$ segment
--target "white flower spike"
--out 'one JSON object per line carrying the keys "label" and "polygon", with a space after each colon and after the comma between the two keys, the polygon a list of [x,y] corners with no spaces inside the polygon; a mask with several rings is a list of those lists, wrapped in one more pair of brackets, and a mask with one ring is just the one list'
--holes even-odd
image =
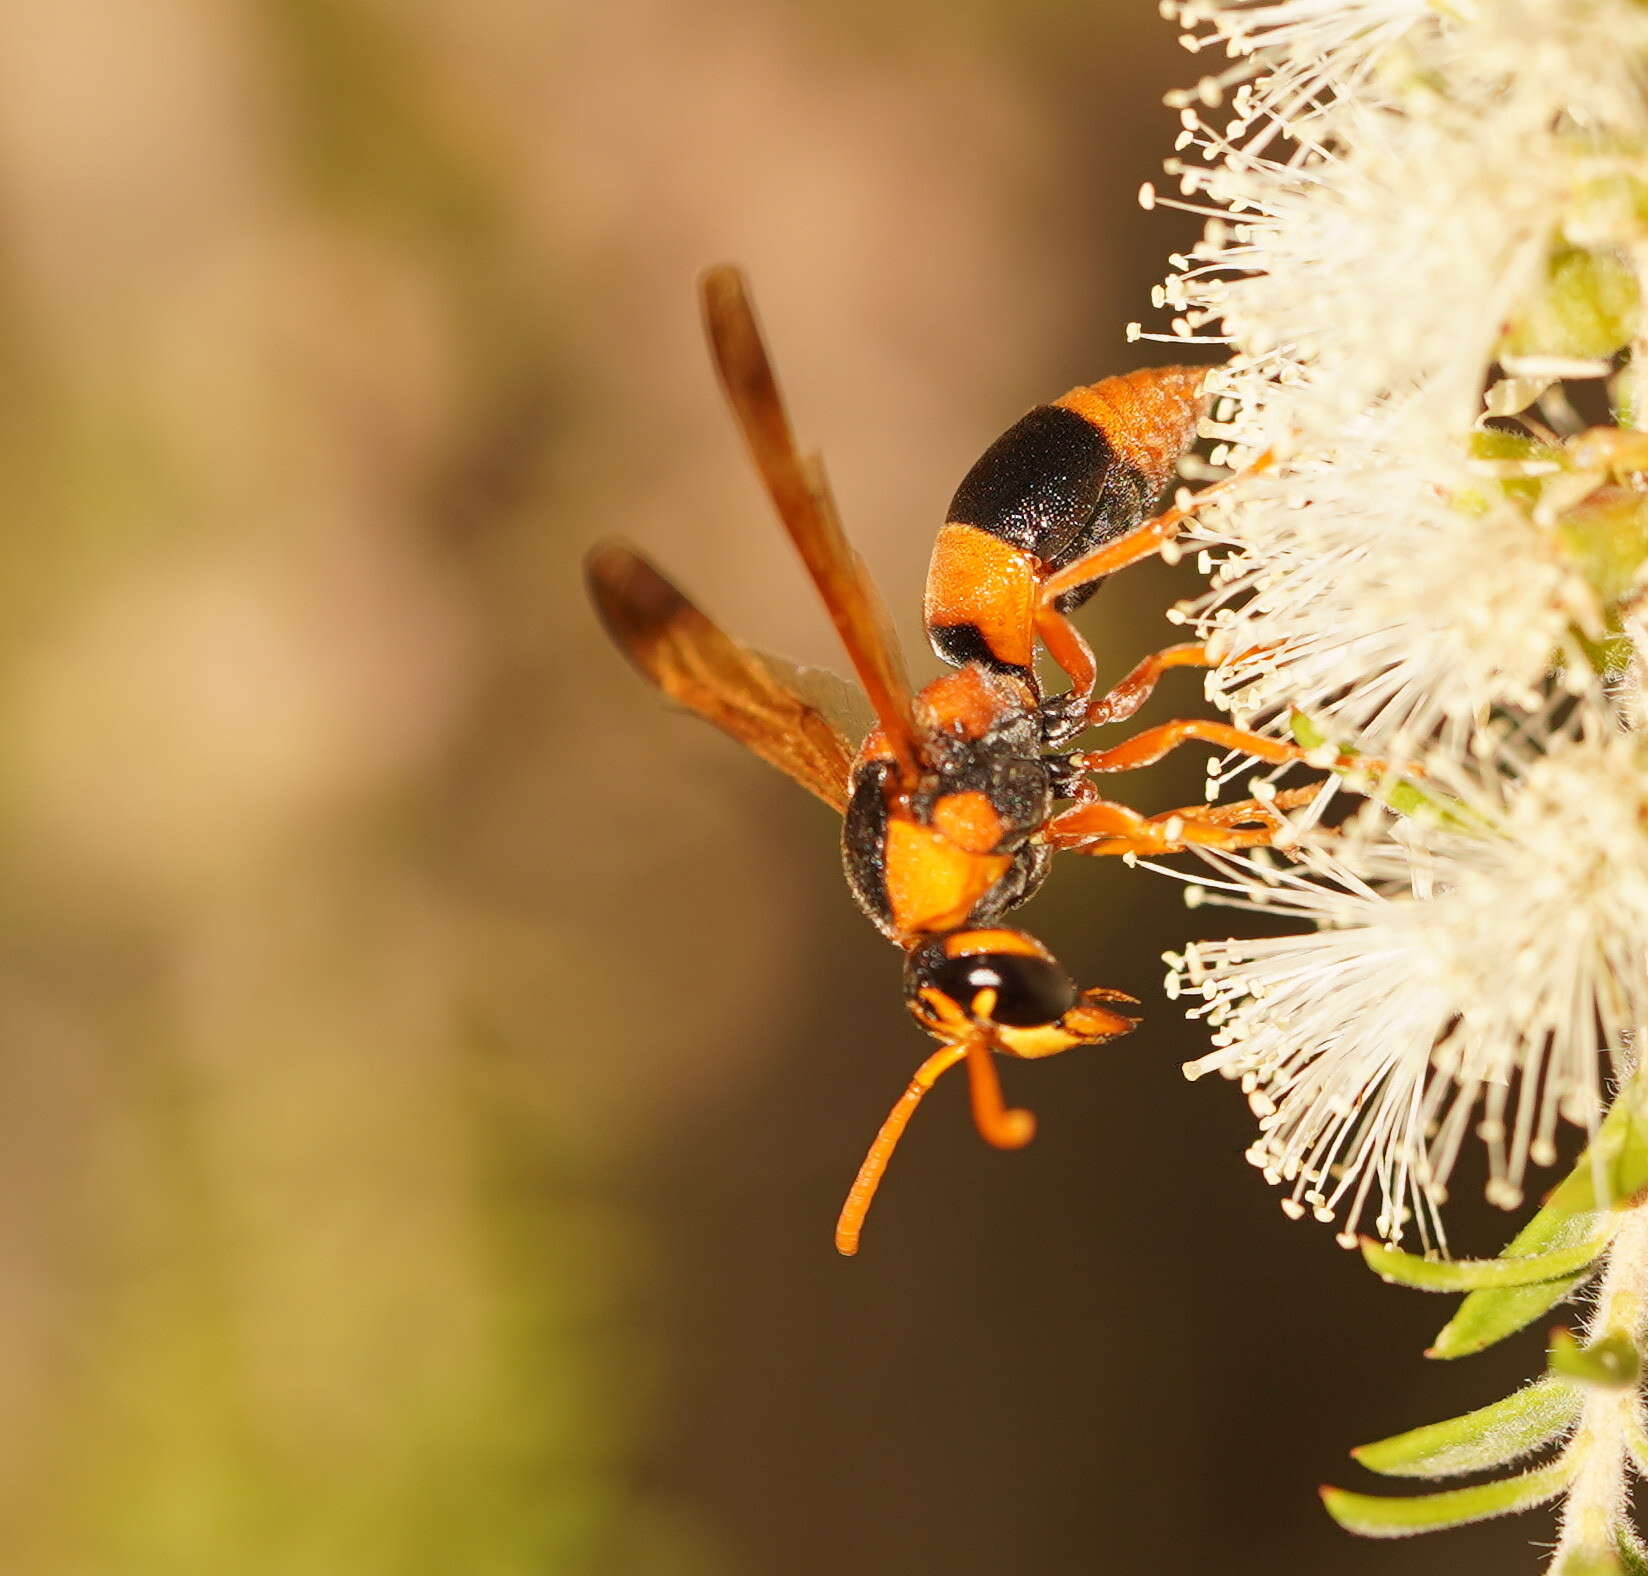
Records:
{"label": "white flower spike", "polygon": [[[1283,1208],[1398,1241],[1415,1237],[1425,1256],[1368,1245],[1387,1278],[1472,1292],[1437,1340],[1436,1355],[1458,1356],[1512,1333],[1600,1271],[1601,1289],[1582,1341],[1557,1342],[1549,1376],[1502,1403],[1366,1447],[1373,1470],[1446,1478],[1556,1447],[1555,1461],[1497,1482],[1403,1498],[1325,1490],[1327,1511],[1354,1532],[1399,1537],[1563,1498],[1555,1576],[1614,1576],[1648,1567],[1648,1549],[1629,1523],[1631,1473],[1648,1474],[1648,1312],[1648,1067],[1638,1066],[1648,1023],[1648,200],[1648,5],[1636,0],[1183,0],[1169,6],[1197,55],[1227,58],[1172,102],[1182,119],[1167,202],[1206,216],[1203,235],[1156,293],[1169,341],[1225,345],[1208,433],[1238,467],[1268,449],[1276,463],[1232,489],[1186,533],[1210,576],[1206,590],[1175,612],[1217,657],[1208,694],[1244,723],[1316,746],[1330,772],[1358,754],[1400,770],[1369,769],[1367,807],[1333,828],[1342,799],[1324,788],[1270,851],[1202,854],[1215,871],[1190,897],[1277,917],[1288,933],[1192,944],[1170,961],[1169,987],[1211,1031],[1212,1048],[1185,1069],[1238,1081],[1260,1129],[1248,1155],[1284,1191]],[[1563,1146],[1565,1122],[1594,1137],[1585,1157],[1499,1260],[1439,1265],[1448,1180],[1468,1139],[1487,1146],[1490,1198],[1512,1208]]]}
{"label": "white flower spike", "polygon": [[1262,939],[1193,944],[1174,964],[1174,991],[1201,998],[1191,1012],[1213,1026],[1215,1050],[1186,1067],[1192,1078],[1211,1071],[1240,1081],[1259,1117],[1260,1137],[1250,1155],[1273,1181],[1289,1183],[1289,1200],[1353,1231],[1372,1198],[1378,1234],[1398,1241],[1414,1217],[1425,1241],[1437,1238],[1437,1209],[1462,1143],[1473,1130],[1488,1143],[1494,1199],[1510,1207],[1521,1201],[1529,1164],[1554,1161],[1559,1115],[1587,1124],[1604,1105],[1604,1079],[1622,1071],[1639,1026],[1648,1021],[1648,766],[1639,740],[1619,735],[1546,738],[1537,749],[1505,742],[1494,762],[1464,772],[1441,765],[1426,787],[1444,811],[1388,821],[1377,836],[1312,834],[1295,865],[1215,855],[1232,903],[1316,924],[1316,931]]}

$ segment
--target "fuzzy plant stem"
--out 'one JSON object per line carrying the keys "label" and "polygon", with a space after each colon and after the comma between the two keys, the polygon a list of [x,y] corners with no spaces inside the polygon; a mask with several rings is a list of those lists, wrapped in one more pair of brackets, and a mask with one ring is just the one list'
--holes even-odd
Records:
{"label": "fuzzy plant stem", "polygon": [[[1565,1455],[1577,1468],[1563,1506],[1559,1540],[1551,1568],[1560,1572],[1605,1568],[1622,1538],[1631,1538],[1627,1525],[1633,1445],[1643,1440],[1642,1397],[1634,1375],[1618,1385],[1593,1384]],[[1638,1204],[1616,1233],[1586,1332],[1588,1348],[1610,1340],[1630,1349],[1638,1348],[1648,1321],[1648,1206]]]}

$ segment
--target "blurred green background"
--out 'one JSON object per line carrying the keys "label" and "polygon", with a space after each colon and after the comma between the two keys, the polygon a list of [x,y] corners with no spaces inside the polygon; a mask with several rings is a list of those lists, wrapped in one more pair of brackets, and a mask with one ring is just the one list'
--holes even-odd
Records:
{"label": "blurred green background", "polygon": [[[8,520],[0,547],[0,1570],[25,1576],[560,1576],[836,1576],[842,1572],[1489,1571],[1543,1527],[1514,1527],[1388,1550],[1342,1538],[1310,1494],[1351,1443],[1490,1398],[1536,1357],[1526,1348],[1438,1375],[1417,1354],[1445,1310],[1376,1284],[1320,1230],[1289,1226],[1241,1155],[1248,1120],[1234,1091],[1180,1080],[1195,1043],[1160,996],[1158,954],[1191,929],[1172,884],[1112,863],[1062,869],[1027,916],[1080,977],[1140,994],[1148,1024],[1118,1045],[1007,1074],[1043,1130],[1023,1155],[989,1153],[968,1130],[960,1087],[939,1090],[910,1133],[856,1263],[835,1258],[829,1226],[865,1142],[926,1045],[900,1008],[898,959],[850,907],[824,810],[704,727],[664,710],[608,649],[582,601],[576,566],[591,540],[621,532],[664,561],[733,632],[808,661],[835,661],[833,641],[750,477],[704,360],[691,290],[699,266],[728,257],[749,268],[803,433],[826,448],[846,516],[918,652],[922,565],[952,486],[988,439],[1038,399],[1150,358],[1122,337],[1191,221],[1134,206],[1176,130],[1159,94],[1194,71],[1151,4],[555,0],[59,0],[11,11],[0,61],[0,478]],[[1086,616],[1106,673],[1173,637],[1159,615],[1188,582],[1154,565]],[[1199,760],[1131,788],[1148,809],[1199,797]],[[1155,709],[1195,703],[1186,678]]]}

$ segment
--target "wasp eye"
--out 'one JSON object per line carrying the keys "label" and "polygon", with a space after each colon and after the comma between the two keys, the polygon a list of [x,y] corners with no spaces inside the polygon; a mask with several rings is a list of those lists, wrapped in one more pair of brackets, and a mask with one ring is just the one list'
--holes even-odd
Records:
{"label": "wasp eye", "polygon": [[[1043,958],[1005,953],[982,953],[945,959],[934,972],[933,985],[943,991],[965,1011],[973,1013],[988,1005],[987,1020],[1009,1027],[1033,1027],[1056,1022],[1078,999],[1073,981],[1055,964]],[[993,1005],[977,1000],[986,991],[995,992]]]}

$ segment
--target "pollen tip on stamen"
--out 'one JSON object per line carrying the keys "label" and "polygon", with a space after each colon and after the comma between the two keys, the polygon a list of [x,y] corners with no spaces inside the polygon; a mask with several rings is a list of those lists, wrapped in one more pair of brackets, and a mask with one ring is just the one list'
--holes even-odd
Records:
{"label": "pollen tip on stamen", "polygon": [[1490,1203],[1502,1209],[1513,1209],[1519,1207],[1523,1201],[1523,1190],[1505,1179],[1496,1179],[1489,1182],[1485,1190],[1485,1196]]}

